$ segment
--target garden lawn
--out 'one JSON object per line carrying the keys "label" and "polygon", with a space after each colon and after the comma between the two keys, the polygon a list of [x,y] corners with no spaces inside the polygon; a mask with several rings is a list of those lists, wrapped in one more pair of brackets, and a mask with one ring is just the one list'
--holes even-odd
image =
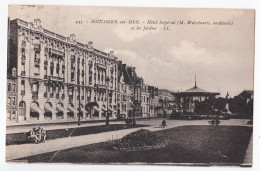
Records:
{"label": "garden lawn", "polygon": [[[135,126],[127,126],[124,124],[111,124],[107,126],[106,125],[96,126],[83,127],[75,128],[61,129],[51,130],[47,130],[47,136],[46,140],[50,140],[67,137],[70,136],[78,136],[91,134],[95,134],[103,132],[113,131],[118,130],[127,129],[131,128],[149,126],[147,125],[138,125],[138,124]],[[6,137],[6,145],[25,144],[30,143],[32,142],[28,141],[27,136],[23,133],[17,133],[13,134],[7,134]]]}
{"label": "garden lawn", "polygon": [[[131,151],[131,152],[115,150],[111,148],[113,142],[106,142],[77,147],[56,152],[52,152],[24,158],[20,160],[26,160],[29,162],[40,162],[71,163],[131,163],[135,162],[152,163],[219,163],[219,165],[230,163],[230,165],[243,163],[243,161],[252,131],[252,127],[232,126],[210,126],[184,126],[165,130],[156,132],[158,135],[166,137],[168,144],[162,148],[143,151]],[[56,153],[55,157],[52,156]]]}

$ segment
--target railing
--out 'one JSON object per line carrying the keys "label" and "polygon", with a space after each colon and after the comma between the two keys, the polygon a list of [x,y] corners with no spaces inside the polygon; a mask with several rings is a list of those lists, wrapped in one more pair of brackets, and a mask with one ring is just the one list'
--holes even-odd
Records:
{"label": "railing", "polygon": [[26,47],[26,41],[23,40],[22,43],[22,47]]}
{"label": "railing", "polygon": [[21,71],[21,75],[26,75],[26,72],[25,71]]}
{"label": "railing", "polygon": [[26,56],[24,55],[22,55],[21,59],[24,60],[26,60]]}
{"label": "railing", "polygon": [[71,55],[70,59],[73,61],[75,61],[75,56],[73,55]]}
{"label": "railing", "polygon": [[38,92],[33,91],[32,94],[32,98],[34,99],[38,99]]}

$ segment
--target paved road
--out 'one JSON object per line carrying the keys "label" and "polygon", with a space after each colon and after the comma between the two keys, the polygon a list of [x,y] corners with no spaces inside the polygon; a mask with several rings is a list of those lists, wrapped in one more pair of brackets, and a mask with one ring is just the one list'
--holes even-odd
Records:
{"label": "paved road", "polygon": [[[86,145],[107,141],[109,140],[122,138],[125,135],[132,132],[141,129],[139,128],[132,128],[134,129],[129,129],[114,131],[88,135],[73,137],[69,137],[46,141],[46,143],[36,144],[30,144],[14,145],[6,146],[6,161],[9,161],[15,159],[31,156],[44,153],[55,151]],[[153,119],[149,120],[138,121],[139,124],[147,124],[152,126],[146,127],[143,128],[151,131],[155,131],[172,128],[180,126],[189,125],[208,125],[208,121],[206,120],[186,121],[188,120],[168,120],[168,128],[160,128],[159,126],[161,123],[161,119]],[[247,120],[231,120],[227,121],[222,121],[220,125],[235,125],[246,126]]]}

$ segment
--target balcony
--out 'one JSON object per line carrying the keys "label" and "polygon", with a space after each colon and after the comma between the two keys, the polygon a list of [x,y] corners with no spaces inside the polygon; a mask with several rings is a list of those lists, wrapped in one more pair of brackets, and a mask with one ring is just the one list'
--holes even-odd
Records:
{"label": "balcony", "polygon": [[26,72],[25,71],[21,71],[21,75],[24,76],[26,75]]}
{"label": "balcony", "polygon": [[70,59],[71,61],[75,61],[75,56],[73,55],[71,55]]}
{"label": "balcony", "polygon": [[60,50],[56,50],[52,48],[49,48],[50,53],[57,56],[62,56],[63,57],[64,56],[64,52],[63,52]]}
{"label": "balcony", "polygon": [[106,65],[102,64],[99,63],[98,66],[100,69],[106,69]]}
{"label": "balcony", "polygon": [[32,99],[38,99],[38,92],[37,91],[33,91],[32,94]]}
{"label": "balcony", "polygon": [[26,60],[26,57],[23,53],[21,59],[24,60]]}
{"label": "balcony", "polygon": [[65,94],[62,94],[61,97],[63,99],[65,99]]}
{"label": "balcony", "polygon": [[52,61],[50,64],[51,69],[52,68],[54,68],[54,63]]}
{"label": "balcony", "polygon": [[56,94],[56,98],[59,99],[59,94]]}
{"label": "balcony", "polygon": [[40,62],[40,58],[35,58],[34,62],[39,64]]}
{"label": "balcony", "polygon": [[50,98],[53,98],[53,93],[50,93]]}
{"label": "balcony", "polygon": [[47,92],[44,92],[44,95],[43,95],[46,99],[47,97]]}
{"label": "balcony", "polygon": [[41,48],[40,44],[35,43],[34,45],[34,49],[35,53],[40,53]]}
{"label": "balcony", "polygon": [[25,95],[25,90],[21,90],[21,95]]}
{"label": "balcony", "polygon": [[22,47],[25,48],[26,46],[26,41],[22,40]]}

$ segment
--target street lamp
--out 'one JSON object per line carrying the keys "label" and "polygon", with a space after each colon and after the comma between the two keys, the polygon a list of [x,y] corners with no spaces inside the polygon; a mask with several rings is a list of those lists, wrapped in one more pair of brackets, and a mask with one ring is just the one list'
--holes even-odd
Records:
{"label": "street lamp", "polygon": [[107,106],[105,107],[107,107],[106,114],[106,125],[109,125],[109,120],[108,107],[108,100],[109,92],[108,94],[109,87],[109,83],[110,79],[108,77],[104,80],[106,81],[106,86],[107,100],[106,98],[107,102]]}

